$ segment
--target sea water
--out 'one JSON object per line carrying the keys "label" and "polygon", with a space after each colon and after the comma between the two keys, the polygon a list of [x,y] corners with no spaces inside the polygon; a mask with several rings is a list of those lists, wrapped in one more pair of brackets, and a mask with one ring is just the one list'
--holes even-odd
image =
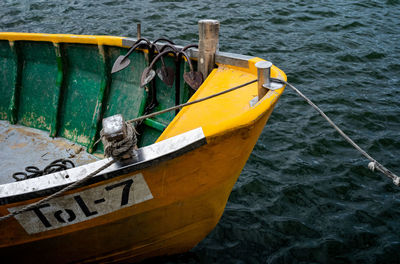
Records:
{"label": "sea water", "polygon": [[[197,42],[198,19],[217,19],[221,22],[219,50],[256,56],[269,60],[286,72],[289,81],[301,90],[317,104],[358,144],[384,165],[399,175],[400,167],[400,0],[394,0],[265,1],[259,0],[192,1],[166,0],[140,1],[114,0],[87,1],[17,1],[3,0],[0,4],[0,31],[118,35],[136,37],[136,23],[142,23],[142,35],[153,40],[164,35],[181,45]],[[400,263],[400,188],[395,186],[383,174],[370,172],[367,167],[368,161],[342,139],[319,115],[291,90],[287,88],[271,117],[233,190],[220,223],[198,246],[188,253],[156,260],[163,263]]]}

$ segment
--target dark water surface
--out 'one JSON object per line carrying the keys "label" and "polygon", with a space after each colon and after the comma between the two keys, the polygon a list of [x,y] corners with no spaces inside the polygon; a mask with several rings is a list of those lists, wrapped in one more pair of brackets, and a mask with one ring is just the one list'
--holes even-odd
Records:
{"label": "dark water surface", "polygon": [[[221,21],[220,50],[257,56],[268,59],[286,72],[290,81],[312,99],[365,150],[395,173],[400,174],[400,0],[376,1],[349,0],[329,1],[263,1],[259,0],[241,1],[236,0],[216,1],[135,1],[113,0],[89,1],[4,1],[0,2],[0,31],[120,35],[136,37],[136,23],[142,23],[143,36],[153,39],[165,35],[180,44],[197,42],[197,20],[206,18],[217,19]],[[385,176],[368,170],[366,159],[344,142],[318,114],[287,88],[234,188],[221,221],[211,234],[189,253],[158,260],[162,263],[310,263],[400,263],[400,188],[395,187]]]}

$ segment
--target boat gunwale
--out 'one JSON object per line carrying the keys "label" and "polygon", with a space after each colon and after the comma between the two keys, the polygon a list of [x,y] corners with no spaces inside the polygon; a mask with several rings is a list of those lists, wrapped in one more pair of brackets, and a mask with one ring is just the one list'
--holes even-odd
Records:
{"label": "boat gunwale", "polygon": [[[249,67],[249,60],[250,60],[256,57],[252,56],[251,56],[233,53],[217,51],[215,55],[215,61],[217,65],[220,64],[225,64],[242,68],[248,69]],[[127,37],[122,39],[122,46],[125,47],[132,47],[137,40],[136,38],[131,38]],[[199,52],[197,48],[190,48],[185,52],[187,52],[190,59],[198,60],[198,53]],[[163,45],[164,44],[159,44],[157,43],[155,44],[160,50]],[[171,45],[179,49],[183,48],[183,46],[179,45]]]}
{"label": "boat gunwale", "polygon": [[[100,173],[94,176],[85,183],[77,188],[81,188],[96,183],[106,180],[129,174],[139,170],[153,166],[165,161],[171,160],[193,150],[194,150],[208,143],[201,127],[200,127],[181,134],[138,149],[136,157],[128,160],[115,163]],[[91,172],[99,168],[111,160],[111,158],[107,158],[101,160],[70,169],[22,181],[8,183],[0,185],[0,205],[4,205],[36,198],[49,195],[85,177]],[[29,186],[33,186],[30,191],[25,189]]]}
{"label": "boat gunwale", "polygon": [[[9,32],[0,32],[0,40],[17,41],[31,41],[59,43],[74,43],[83,44],[106,45],[119,47],[130,48],[138,40],[135,38],[114,36],[92,35],[61,34],[36,33]],[[250,60],[256,57],[250,56],[233,53],[217,51],[215,57],[216,64],[225,64],[248,69]],[[194,48],[190,48],[186,51],[191,59],[197,60],[198,56],[198,49]],[[184,46],[176,45],[171,45],[181,49]],[[155,44],[161,49],[162,44]]]}

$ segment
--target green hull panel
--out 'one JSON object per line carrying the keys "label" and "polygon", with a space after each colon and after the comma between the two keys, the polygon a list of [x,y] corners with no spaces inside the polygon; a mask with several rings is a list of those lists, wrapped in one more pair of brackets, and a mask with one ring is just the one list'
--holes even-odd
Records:
{"label": "green hull panel", "polygon": [[58,97],[60,92],[56,83],[58,70],[55,49],[53,43],[43,43],[25,42],[16,44],[23,61],[21,80],[21,85],[19,94],[18,115],[18,123],[26,126],[40,129],[50,131],[52,121],[57,114]]}
{"label": "green hull panel", "polygon": [[12,109],[15,105],[13,98],[14,92],[17,86],[16,82],[17,68],[17,60],[11,47],[8,41],[0,41],[0,70],[1,68],[0,77],[0,89],[1,93],[0,100],[0,119],[5,120],[11,120],[12,116]]}

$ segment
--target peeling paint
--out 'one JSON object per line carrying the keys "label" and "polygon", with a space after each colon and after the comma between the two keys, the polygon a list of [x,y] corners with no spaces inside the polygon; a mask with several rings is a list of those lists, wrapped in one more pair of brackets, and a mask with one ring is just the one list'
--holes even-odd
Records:
{"label": "peeling paint", "polygon": [[55,159],[64,158],[70,159],[77,165],[83,165],[98,160],[98,158],[87,153],[84,147],[68,140],[61,138],[50,138],[48,133],[40,130],[17,125],[12,125],[6,121],[0,121],[0,150],[0,160],[3,160],[0,164],[0,184],[16,181],[12,177],[13,172],[24,171],[25,167],[32,165],[42,169]]}

